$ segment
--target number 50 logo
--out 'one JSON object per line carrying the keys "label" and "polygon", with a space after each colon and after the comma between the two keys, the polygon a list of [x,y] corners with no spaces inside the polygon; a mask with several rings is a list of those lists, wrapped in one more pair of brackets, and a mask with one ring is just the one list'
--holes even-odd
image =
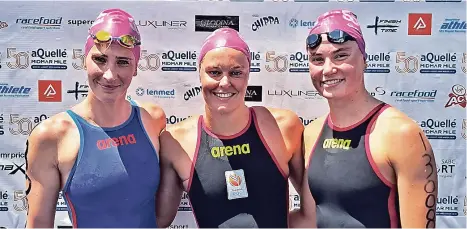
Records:
{"label": "number 50 logo", "polygon": [[405,56],[405,52],[397,52],[396,57],[396,64],[395,68],[398,73],[416,73],[419,67],[419,62],[417,58],[413,56]]}
{"label": "number 50 logo", "polygon": [[12,69],[25,69],[29,67],[30,63],[29,58],[29,54],[26,52],[16,52],[16,48],[7,48],[7,59],[13,59],[13,61],[9,62],[6,63],[9,68]]}
{"label": "number 50 logo", "polygon": [[266,51],[266,56],[265,60],[266,64],[265,65],[265,69],[269,72],[283,72],[287,71],[288,67],[288,62],[287,55],[283,55],[277,56],[275,55],[275,51],[268,51],[267,53]]}

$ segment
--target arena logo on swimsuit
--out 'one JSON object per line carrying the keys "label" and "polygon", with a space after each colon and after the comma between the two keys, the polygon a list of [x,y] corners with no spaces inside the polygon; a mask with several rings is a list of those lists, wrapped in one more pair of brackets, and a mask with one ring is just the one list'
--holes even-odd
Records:
{"label": "arena logo on swimsuit", "polygon": [[323,148],[326,149],[330,148],[335,149],[342,149],[349,150],[350,148],[351,140],[347,139],[338,139],[334,138],[332,139],[325,139],[323,143]]}
{"label": "arena logo on swimsuit", "polygon": [[132,134],[130,134],[126,136],[120,136],[116,138],[109,138],[97,141],[97,146],[99,150],[103,150],[108,149],[112,147],[116,147],[126,145],[136,144],[136,140],[134,135]]}
{"label": "arena logo on swimsuit", "polygon": [[249,154],[250,152],[250,148],[249,144],[241,144],[243,145],[224,146],[216,147],[212,147],[211,150],[211,155],[215,158],[217,158],[225,156],[232,156],[236,155]]}

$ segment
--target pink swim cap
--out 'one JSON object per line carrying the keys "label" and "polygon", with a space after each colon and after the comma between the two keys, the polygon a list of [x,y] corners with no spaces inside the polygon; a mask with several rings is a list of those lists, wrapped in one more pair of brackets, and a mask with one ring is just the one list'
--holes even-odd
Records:
{"label": "pink swim cap", "polygon": [[251,60],[249,47],[236,30],[229,28],[219,28],[213,32],[206,38],[202,46],[200,54],[198,59],[200,64],[207,52],[217,48],[223,47],[230,48],[237,50],[243,53],[247,57],[249,64],[251,64]]}
{"label": "pink swim cap", "polygon": [[[130,14],[120,9],[108,9],[101,12],[95,21],[94,21],[89,30],[89,34],[94,34],[101,30],[107,31],[114,37],[119,37],[123,35],[131,35],[141,42],[141,37],[137,27],[133,18]],[[86,57],[90,50],[95,44],[92,37],[88,35],[85,47],[85,55]],[[132,49],[137,66],[140,56],[140,52],[141,48],[139,44]]]}
{"label": "pink swim cap", "polygon": [[331,10],[319,16],[314,27],[310,30],[309,34],[320,34],[330,32],[337,29],[341,30],[347,33],[355,39],[357,43],[359,48],[365,59],[366,59],[365,44],[360,26],[357,20],[357,16],[349,10]]}

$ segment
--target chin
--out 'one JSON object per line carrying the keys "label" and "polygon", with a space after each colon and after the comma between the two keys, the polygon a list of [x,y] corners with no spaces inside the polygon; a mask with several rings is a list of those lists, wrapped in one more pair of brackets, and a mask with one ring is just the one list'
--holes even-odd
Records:
{"label": "chin", "polygon": [[122,98],[125,98],[125,94],[115,92],[113,93],[98,92],[100,93],[94,93],[96,98],[103,103],[114,103]]}

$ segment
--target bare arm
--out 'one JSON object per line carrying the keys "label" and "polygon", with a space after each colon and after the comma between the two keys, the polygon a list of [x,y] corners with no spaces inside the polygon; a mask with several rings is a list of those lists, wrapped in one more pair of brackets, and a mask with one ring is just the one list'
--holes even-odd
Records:
{"label": "bare arm", "polygon": [[183,150],[179,143],[175,140],[170,132],[164,131],[161,135],[161,144],[160,159],[161,177],[159,189],[157,195],[156,215],[158,227],[165,228],[169,226],[173,221],[177,213],[179,205],[181,201],[183,190],[183,185],[173,165],[173,160],[176,160],[177,151]]}
{"label": "bare arm", "polygon": [[304,128],[299,118],[296,114],[291,111],[283,109],[268,108],[271,112],[277,122],[286,147],[287,152],[290,156],[290,160],[288,161],[289,171],[289,177],[292,184],[297,192],[300,193],[301,185],[303,177],[304,167],[304,157],[302,153],[302,136]]}
{"label": "bare arm", "polygon": [[58,151],[58,141],[56,136],[60,136],[53,129],[53,121],[46,120],[37,127],[31,134],[27,143],[26,162],[27,166],[26,173],[26,196],[28,203],[28,213],[27,217],[26,228],[52,228],[54,225],[54,221],[58,196],[60,189],[60,176],[57,159]]}
{"label": "bare arm", "polygon": [[296,228],[309,228],[316,227],[315,214],[315,205],[314,200],[309,190],[305,168],[305,151],[303,143],[304,143],[304,127],[298,116],[291,111],[282,109],[274,109],[268,108],[276,119],[280,128],[288,152],[291,157],[288,164],[289,166],[289,177],[292,184],[300,197],[301,208],[290,212],[289,219],[289,227]]}
{"label": "bare arm", "polygon": [[401,126],[394,134],[399,137],[390,137],[392,149],[388,155],[395,172],[397,179],[397,187],[399,196],[400,214],[402,227],[419,228],[435,228],[436,222],[436,204],[438,189],[437,169],[433,152],[431,146],[426,137],[418,126],[414,123],[398,125]]}

